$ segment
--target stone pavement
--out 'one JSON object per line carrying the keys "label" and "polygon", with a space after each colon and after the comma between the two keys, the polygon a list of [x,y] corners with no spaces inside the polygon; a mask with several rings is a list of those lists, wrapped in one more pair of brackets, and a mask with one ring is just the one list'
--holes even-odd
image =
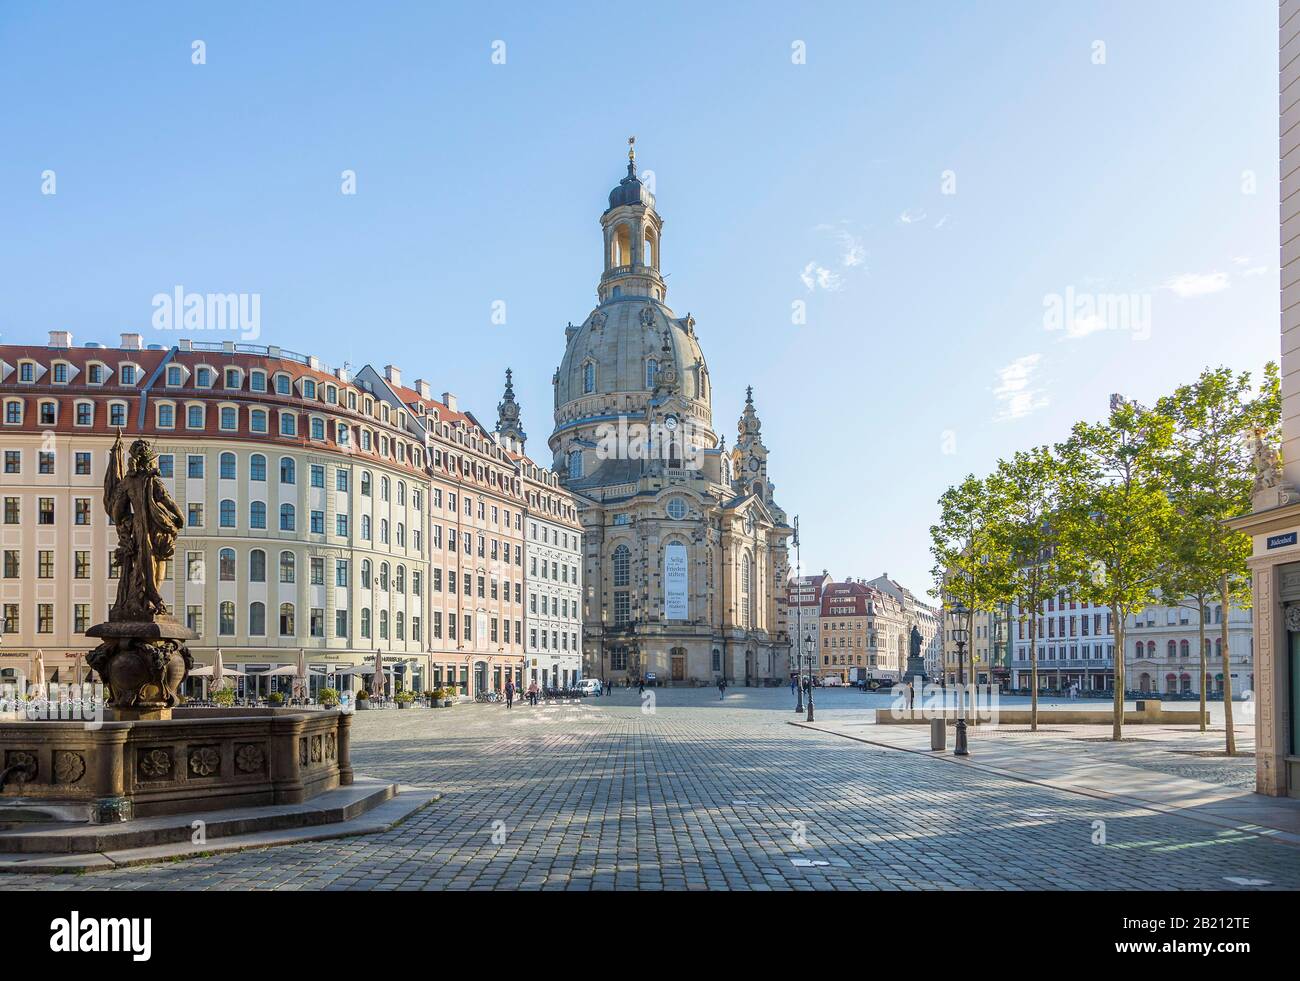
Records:
{"label": "stone pavement", "polygon": [[[0,888],[60,890],[152,889],[266,890],[570,889],[928,890],[1235,889],[1233,879],[1266,882],[1265,889],[1300,889],[1300,848],[1121,801],[1088,796],[794,726],[789,690],[734,688],[720,704],[714,690],[657,690],[654,714],[643,713],[635,690],[570,706],[461,705],[449,710],[391,710],[357,713],[352,754],[358,772],[433,789],[444,796],[389,832],[77,875],[0,875]],[[818,694],[818,720],[830,723],[860,718],[883,701],[850,690]]]}

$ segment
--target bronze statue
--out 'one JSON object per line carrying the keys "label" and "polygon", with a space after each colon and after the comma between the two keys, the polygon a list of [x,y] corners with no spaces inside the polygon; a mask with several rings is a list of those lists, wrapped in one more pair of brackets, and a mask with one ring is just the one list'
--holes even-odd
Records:
{"label": "bronze statue", "polygon": [[159,591],[159,584],[165,577],[167,563],[174,557],[176,541],[184,526],[183,515],[163,484],[154,453],[145,439],[135,439],[130,448],[129,470],[125,465],[120,431],[111,452],[104,483],[104,502],[106,511],[118,530],[119,541],[116,551],[120,572],[117,600],[109,612],[110,620],[135,620],[168,613]]}
{"label": "bronze statue", "polygon": [[180,703],[179,690],[193,662],[184,642],[195,635],[170,617],[159,590],[184,525],[182,513],[163,483],[153,451],[144,439],[136,439],[125,456],[120,429],[110,454],[104,482],[104,506],[118,533],[116,556],[120,568],[116,600],[109,612],[109,621],[90,627],[86,635],[103,638],[103,642],[87,655],[87,663],[104,680],[109,692],[109,703],[122,718],[170,718],[170,709]]}

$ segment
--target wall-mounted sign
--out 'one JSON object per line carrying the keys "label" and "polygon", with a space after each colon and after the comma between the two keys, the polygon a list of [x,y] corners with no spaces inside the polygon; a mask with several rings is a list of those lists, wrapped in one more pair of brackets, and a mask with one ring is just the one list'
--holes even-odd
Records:
{"label": "wall-mounted sign", "polygon": [[1268,537],[1266,543],[1268,549],[1273,549],[1297,544],[1297,532],[1291,532]]}
{"label": "wall-mounted sign", "polygon": [[689,618],[688,609],[688,584],[687,547],[681,543],[669,543],[664,550],[664,618],[672,620],[685,620]]}

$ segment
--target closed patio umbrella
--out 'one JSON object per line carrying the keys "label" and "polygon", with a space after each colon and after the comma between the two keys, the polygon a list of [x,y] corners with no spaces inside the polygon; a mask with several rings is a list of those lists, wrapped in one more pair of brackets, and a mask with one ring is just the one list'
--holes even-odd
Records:
{"label": "closed patio umbrella", "polygon": [[298,657],[296,668],[296,676],[294,686],[294,696],[299,699],[305,699],[308,687],[307,682],[307,674],[308,672],[305,653],[305,648],[299,648]]}
{"label": "closed patio umbrella", "polygon": [[34,656],[33,667],[33,679],[32,684],[40,686],[40,692],[43,696],[46,692],[45,685],[45,667],[42,650],[37,649]]}
{"label": "closed patio umbrella", "polygon": [[376,689],[375,695],[382,697],[386,694],[386,683],[383,671],[382,653],[376,650],[375,659],[375,680],[374,685]]}
{"label": "closed patio umbrella", "polygon": [[222,648],[218,647],[215,651],[212,667],[212,674],[213,678],[211,690],[218,690],[222,688],[223,684],[223,675],[224,669]]}

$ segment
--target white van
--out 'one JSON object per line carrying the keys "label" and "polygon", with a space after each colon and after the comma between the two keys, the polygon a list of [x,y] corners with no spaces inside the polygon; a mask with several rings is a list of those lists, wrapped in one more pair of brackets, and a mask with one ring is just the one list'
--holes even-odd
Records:
{"label": "white van", "polygon": [[580,695],[584,696],[595,695],[599,694],[602,686],[599,679],[591,678],[583,678],[578,681],[576,688]]}

